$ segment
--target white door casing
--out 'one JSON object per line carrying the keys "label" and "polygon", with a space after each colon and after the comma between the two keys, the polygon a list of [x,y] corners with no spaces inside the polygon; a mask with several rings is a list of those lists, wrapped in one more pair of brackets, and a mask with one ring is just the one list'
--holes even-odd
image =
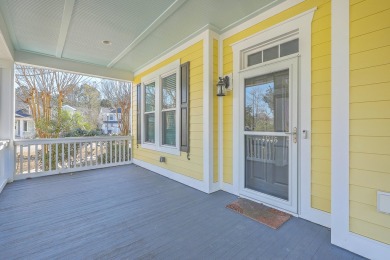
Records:
{"label": "white door casing", "polygon": [[[238,92],[239,86],[239,75],[242,68],[242,53],[246,50],[263,42],[288,34],[295,31],[299,40],[299,69],[298,73],[299,79],[298,104],[298,117],[299,119],[297,127],[301,130],[298,134],[299,143],[298,148],[299,159],[298,164],[298,216],[318,224],[325,226],[330,227],[330,214],[311,207],[311,108],[311,25],[316,7],[306,11],[250,36],[231,45],[233,52],[233,118],[238,118],[240,105]],[[238,158],[240,157],[239,142],[239,128],[238,124],[233,124],[233,157],[238,159],[233,160],[233,178],[232,193],[239,195],[239,185],[240,167]],[[302,139],[301,131],[306,129],[307,139]]]}

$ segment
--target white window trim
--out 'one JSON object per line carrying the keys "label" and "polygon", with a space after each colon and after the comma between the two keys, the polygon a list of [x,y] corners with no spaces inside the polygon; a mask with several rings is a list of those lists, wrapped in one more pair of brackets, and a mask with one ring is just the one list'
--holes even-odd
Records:
{"label": "white window trim", "polygon": [[[181,97],[180,88],[180,60],[177,60],[149,74],[141,79],[141,147],[147,149],[175,155],[180,155],[180,95]],[[176,110],[176,146],[162,145],[162,95],[161,87],[162,77],[164,77],[172,74],[176,72],[176,80],[177,84],[176,89],[177,93]],[[144,98],[145,100],[144,86],[152,82],[155,82],[155,97],[156,95],[155,104],[155,142],[151,143],[145,142],[144,123],[145,103]]]}

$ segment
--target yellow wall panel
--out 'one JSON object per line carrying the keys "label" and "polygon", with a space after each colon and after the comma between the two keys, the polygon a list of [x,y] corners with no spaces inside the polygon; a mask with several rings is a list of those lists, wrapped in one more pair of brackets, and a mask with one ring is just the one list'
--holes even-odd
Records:
{"label": "yellow wall panel", "polygon": [[329,39],[330,42],[331,29],[330,28],[330,19],[328,19],[325,21],[329,23],[323,25],[327,27],[325,29],[318,31],[314,31],[314,26],[311,28],[313,29],[312,36],[312,45],[315,46],[324,43],[324,39]]}
{"label": "yellow wall panel", "polygon": [[325,134],[321,134],[313,133],[311,137],[312,137],[312,145],[315,146],[326,146],[330,147],[331,140],[331,136],[330,133]]}
{"label": "yellow wall panel", "polygon": [[363,119],[361,120],[350,120],[350,135],[359,136],[389,136],[390,130],[390,119]]}
{"label": "yellow wall panel", "polygon": [[325,55],[327,56],[313,57],[312,60],[312,69],[313,71],[318,70],[324,69],[331,68],[331,56],[329,55]]}
{"label": "yellow wall panel", "polygon": [[350,151],[353,152],[366,153],[377,154],[390,155],[390,137],[383,137],[361,136],[351,136],[350,139]]}
{"label": "yellow wall panel", "polygon": [[322,197],[324,196],[319,197],[312,195],[311,198],[312,203],[312,207],[315,208],[320,209],[326,212],[329,212],[330,214],[331,208],[331,203],[330,199],[326,199]]}
{"label": "yellow wall panel", "polygon": [[390,60],[390,45],[383,47],[379,48],[354,54],[353,53],[350,57],[350,62],[351,64],[350,69],[352,70],[373,67],[388,64]]}
{"label": "yellow wall panel", "polygon": [[350,90],[350,102],[353,103],[362,102],[379,101],[390,100],[390,90],[388,81],[383,83],[380,83],[376,84],[353,87]]}
{"label": "yellow wall panel", "polygon": [[[330,190],[329,188],[331,185],[331,177],[326,173],[317,172],[313,170],[312,175],[312,183],[315,184],[320,184],[324,186],[327,186],[326,190],[325,194],[326,193],[330,194]],[[321,196],[324,194],[320,194]],[[315,186],[314,189],[315,191]]]}
{"label": "yellow wall panel", "polygon": [[324,41],[324,42],[317,45],[312,46],[312,53],[313,57],[319,57],[332,54],[331,53],[331,42],[329,41]]}
{"label": "yellow wall panel", "polygon": [[[321,121],[313,120],[312,125],[312,133],[315,134],[326,134],[331,132],[331,126],[329,121]],[[330,142],[329,145],[330,147]]]}
{"label": "yellow wall panel", "polygon": [[386,82],[390,82],[390,63],[385,65],[372,67],[350,71],[350,86],[357,86],[371,84],[381,83]]}
{"label": "yellow wall panel", "polygon": [[[135,75],[134,83],[137,84],[141,81],[141,78],[157,70],[178,59],[183,63],[190,61],[190,148],[190,156],[191,160],[187,160],[187,154],[182,152],[179,156],[165,153],[143,148],[139,145],[133,145],[133,154],[134,158],[169,170],[178,174],[181,174],[199,180],[203,180],[203,40],[178,53],[145,71]],[[136,119],[136,87],[133,91],[133,144],[136,144],[136,128],[137,124]],[[159,163],[159,156],[166,156],[166,163]]]}
{"label": "yellow wall panel", "polygon": [[386,29],[384,29],[377,31],[373,31],[369,33],[356,37],[351,38],[350,41],[350,53],[352,54],[377,48],[384,47],[390,45],[390,28],[386,26]]}
{"label": "yellow wall panel", "polygon": [[351,152],[350,155],[350,168],[365,170],[375,171],[389,173],[390,175],[390,156],[388,155],[373,154],[363,153],[359,153]]}
{"label": "yellow wall panel", "polygon": [[[370,205],[359,203],[352,201],[351,202],[350,208],[351,212],[351,216],[354,218],[359,219],[373,224],[380,223],[384,225],[382,226],[390,230],[390,225],[389,216],[379,213],[376,208],[376,205]],[[365,212],[365,214],[361,214],[360,212]]]}
{"label": "yellow wall panel", "polygon": [[351,5],[350,10],[350,21],[355,21],[355,20],[364,18],[371,15],[379,13],[390,8],[390,3],[389,1],[377,0],[367,0],[361,2],[357,4]]}
{"label": "yellow wall panel", "polygon": [[[316,172],[317,173],[329,173],[331,169],[329,168],[331,168],[330,164],[330,160],[320,159],[313,158],[312,161],[312,170]],[[330,179],[330,175],[328,175],[329,177]]]}
{"label": "yellow wall panel", "polygon": [[350,108],[350,118],[353,119],[389,119],[390,117],[390,100],[388,101],[364,102],[365,103],[351,103]]}
{"label": "yellow wall panel", "polygon": [[[312,96],[325,95],[329,95],[331,94],[331,90],[330,85],[331,85],[330,81],[326,81],[324,82],[312,83]],[[324,56],[327,57],[331,57],[329,56]]]}
{"label": "yellow wall panel", "polygon": [[376,190],[371,188],[367,188],[363,186],[350,185],[350,191],[351,199],[349,200],[354,201],[360,203],[362,203],[376,207]]}
{"label": "yellow wall panel", "polygon": [[[312,109],[312,117],[316,118],[320,118],[324,120],[331,120],[331,117],[330,100],[327,105],[329,105],[329,107],[324,107],[316,108]],[[317,103],[316,105],[318,105]]]}
{"label": "yellow wall panel", "polygon": [[390,244],[390,229],[386,228],[382,226],[373,224],[363,220],[361,220],[351,217],[350,220],[350,228],[353,232],[372,239],[385,243]]}
{"label": "yellow wall panel", "polygon": [[382,172],[368,171],[367,170],[351,169],[350,172],[350,184],[352,185],[365,187],[375,189],[377,190],[390,191],[390,174]]}
{"label": "yellow wall panel", "polygon": [[375,31],[387,28],[388,26],[387,24],[382,22],[390,17],[390,9],[381,12],[374,15],[369,16],[362,19],[356,20],[351,23],[350,30],[350,37],[354,37],[362,35]]}
{"label": "yellow wall panel", "polygon": [[[316,96],[312,96],[312,107],[313,109],[320,108],[330,108],[331,106],[331,99],[330,95],[324,95],[318,96],[318,95]],[[326,118],[322,117],[325,115],[321,114],[320,117],[314,117],[322,120],[326,120]],[[330,110],[328,110],[328,115],[325,116],[329,119],[330,114]]]}

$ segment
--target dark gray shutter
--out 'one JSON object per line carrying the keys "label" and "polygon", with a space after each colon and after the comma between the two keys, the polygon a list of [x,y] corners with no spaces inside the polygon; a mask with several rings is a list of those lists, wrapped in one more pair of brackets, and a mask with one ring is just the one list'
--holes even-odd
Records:
{"label": "dark gray shutter", "polygon": [[181,107],[181,112],[180,133],[180,149],[181,151],[189,153],[189,82],[189,68],[190,64],[191,63],[187,62],[183,64],[182,63],[180,70],[180,79],[181,97],[180,101]]}
{"label": "dark gray shutter", "polygon": [[141,83],[140,83],[138,84],[137,85],[137,144],[141,144]]}

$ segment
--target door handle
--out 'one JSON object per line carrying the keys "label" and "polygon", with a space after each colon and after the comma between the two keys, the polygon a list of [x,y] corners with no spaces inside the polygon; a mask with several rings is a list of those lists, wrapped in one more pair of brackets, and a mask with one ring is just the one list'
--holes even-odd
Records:
{"label": "door handle", "polygon": [[292,135],[293,141],[295,143],[297,143],[297,127],[294,127],[292,132],[285,132],[285,134]]}

